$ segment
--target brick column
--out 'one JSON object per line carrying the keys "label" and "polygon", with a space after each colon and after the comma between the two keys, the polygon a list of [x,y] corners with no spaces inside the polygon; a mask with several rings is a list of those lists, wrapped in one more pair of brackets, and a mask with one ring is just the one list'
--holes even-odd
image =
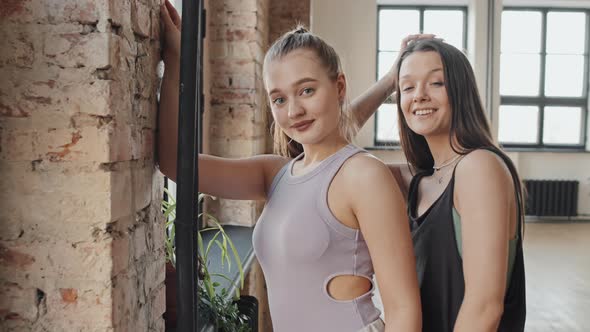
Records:
{"label": "brick column", "polygon": [[[207,51],[209,83],[206,110],[208,114],[208,152],[214,155],[236,158],[256,155],[266,153],[266,142],[268,134],[266,118],[268,114],[266,100],[262,78],[262,61],[267,47],[268,33],[268,0],[209,0],[208,13]],[[257,219],[261,210],[260,203],[245,201],[220,200],[207,206],[222,222],[253,225]]]}
{"label": "brick column", "polygon": [[6,0],[0,7],[0,39],[4,41],[0,53],[0,238],[0,331],[106,331],[163,331],[164,287],[163,220],[160,213],[161,177],[155,170],[153,161],[157,79],[156,68],[159,58],[159,0]]}

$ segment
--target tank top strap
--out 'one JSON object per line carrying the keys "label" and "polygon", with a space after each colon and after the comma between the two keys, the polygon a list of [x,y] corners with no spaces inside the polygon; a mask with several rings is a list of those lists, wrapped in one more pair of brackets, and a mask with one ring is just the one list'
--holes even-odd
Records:
{"label": "tank top strap", "polygon": [[[449,185],[450,194],[451,194],[453,198],[454,194],[455,176],[457,167],[459,164],[467,154],[465,154],[460,157],[453,167],[453,168],[450,181],[448,187]],[[452,205],[451,208],[454,208],[454,199],[451,199],[450,201]]]}
{"label": "tank top strap", "polygon": [[322,182],[325,183],[331,183],[334,177],[338,172],[341,168],[344,163],[351,157],[359,153],[364,151],[364,150],[351,144],[349,144],[338,151],[330,158],[333,158],[329,162],[325,167],[323,171]]}
{"label": "tank top strap", "polygon": [[[349,144],[337,152],[324,168],[320,177],[319,176],[316,183],[317,189],[315,191],[317,206],[321,215],[323,215],[326,220],[336,221],[328,205],[328,193],[332,182],[336,175],[347,160],[353,156],[364,151],[364,150],[353,145]],[[354,234],[351,229],[345,227],[339,222],[330,222],[330,224],[334,226],[344,234],[352,237]]]}
{"label": "tank top strap", "polygon": [[422,178],[426,176],[432,175],[432,171],[426,170],[422,170],[412,177],[409,187],[408,194],[407,211],[407,215],[410,216],[410,220],[414,216],[414,212],[417,206],[418,192],[419,184]]}

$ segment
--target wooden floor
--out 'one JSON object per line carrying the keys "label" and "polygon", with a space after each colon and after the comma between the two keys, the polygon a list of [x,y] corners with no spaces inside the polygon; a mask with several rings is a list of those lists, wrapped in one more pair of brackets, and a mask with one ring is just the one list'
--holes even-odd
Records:
{"label": "wooden floor", "polygon": [[526,332],[585,332],[590,331],[590,223],[526,223],[524,247],[527,290],[527,317]]}

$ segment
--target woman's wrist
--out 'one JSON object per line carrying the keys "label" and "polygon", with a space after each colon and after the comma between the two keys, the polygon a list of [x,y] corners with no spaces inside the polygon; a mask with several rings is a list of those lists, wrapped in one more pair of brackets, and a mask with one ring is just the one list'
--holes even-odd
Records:
{"label": "woman's wrist", "polygon": [[394,93],[397,89],[397,78],[396,71],[392,68],[384,77],[387,81],[387,88],[388,86],[387,95],[389,96]]}

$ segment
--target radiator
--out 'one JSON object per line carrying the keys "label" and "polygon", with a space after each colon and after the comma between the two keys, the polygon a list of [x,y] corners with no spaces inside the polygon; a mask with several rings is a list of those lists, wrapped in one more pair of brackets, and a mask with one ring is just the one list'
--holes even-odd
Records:
{"label": "radiator", "polygon": [[549,180],[524,180],[526,191],[526,215],[543,216],[565,216],[569,217],[577,215],[578,190],[579,182],[575,181]]}

